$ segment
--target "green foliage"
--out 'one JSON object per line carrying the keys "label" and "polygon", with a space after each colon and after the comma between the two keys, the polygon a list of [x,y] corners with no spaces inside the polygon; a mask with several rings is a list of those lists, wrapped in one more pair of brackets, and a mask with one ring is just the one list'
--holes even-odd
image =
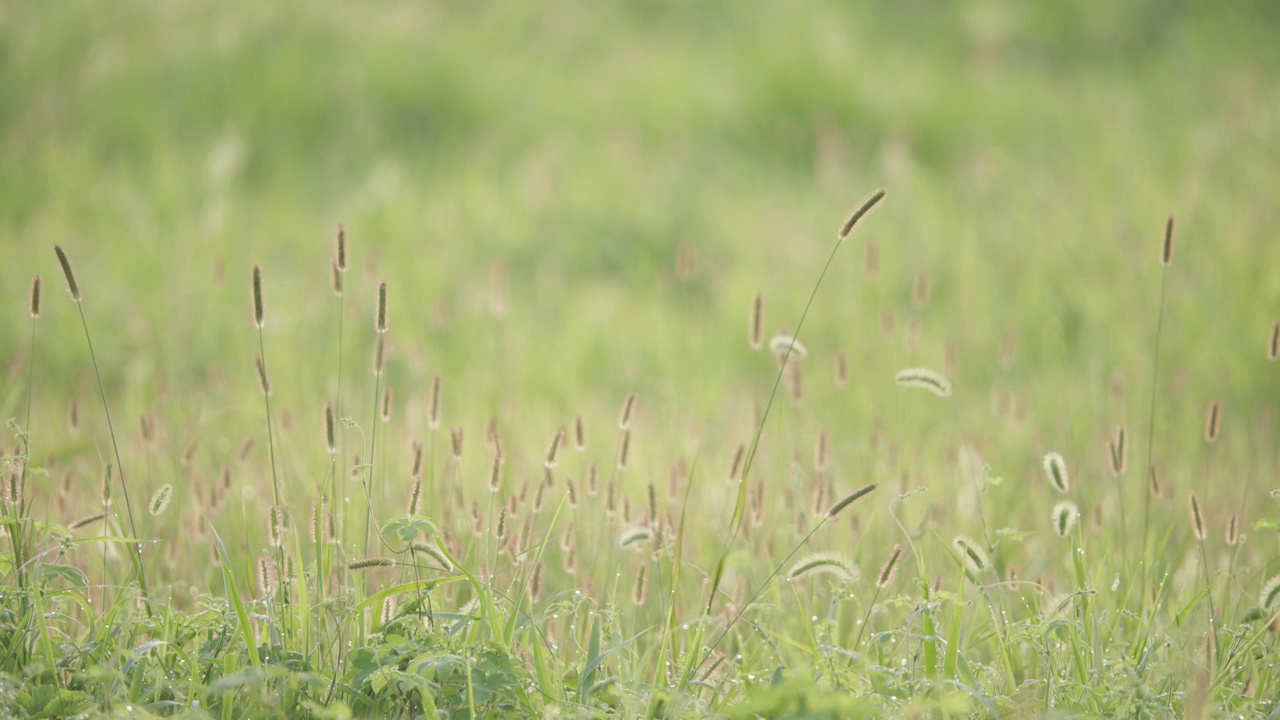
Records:
{"label": "green foliage", "polygon": [[[0,531],[0,715],[7,717],[502,718],[1275,717],[1280,687],[1275,610],[1258,596],[1278,571],[1274,424],[1280,377],[1263,346],[1280,301],[1279,142],[1275,3],[1009,2],[598,3],[175,3],[71,1],[0,6],[0,237],[0,307]],[[798,333],[808,356],[779,361],[747,349],[743,319],[757,291],[767,298],[764,332]],[[861,579],[772,575],[813,552],[849,558]],[[133,529],[122,494],[102,497],[103,462],[155,508]],[[949,397],[900,391],[893,380],[905,367],[943,373]],[[372,378],[377,288],[387,282],[386,372]],[[879,186],[886,200],[832,251],[842,216]],[[350,243],[343,295],[333,296],[328,256],[338,222]],[[250,319],[250,267],[263,264],[267,321],[260,336]],[[1042,459],[1060,452],[1073,478],[1062,498],[1044,482]],[[83,306],[62,295],[54,242],[74,261]],[[1178,252],[1167,270],[1156,259],[1167,215],[1177,216]],[[1185,499],[1197,491],[1209,531],[1202,545],[1192,534]],[[1058,500],[1081,510],[1065,538],[1049,527]],[[584,448],[567,433],[552,464],[545,441],[583,417]],[[43,314],[33,324],[26,295],[32,275],[44,276]],[[1203,411],[1220,400],[1222,437],[1203,441]],[[833,502],[872,482],[880,489],[828,519]],[[897,575],[880,586],[878,571],[892,546],[903,546]],[[269,407],[256,387],[255,355],[272,371]],[[1128,469],[1104,446],[1127,427]],[[325,406],[335,408],[334,453],[319,430]],[[635,390],[636,414],[623,434],[617,406]],[[429,409],[435,376],[445,388],[440,427]],[[960,535],[983,567],[969,567],[950,542]],[[736,447],[751,459],[725,482]],[[395,390],[384,422],[376,394]],[[828,459],[810,461],[820,432]],[[1148,464],[1164,489],[1150,498]]]}

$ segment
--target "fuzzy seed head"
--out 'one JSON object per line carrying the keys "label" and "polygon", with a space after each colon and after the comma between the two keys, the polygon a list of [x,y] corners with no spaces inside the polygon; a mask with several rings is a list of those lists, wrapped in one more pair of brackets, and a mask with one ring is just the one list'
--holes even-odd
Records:
{"label": "fuzzy seed head", "polygon": [[414,516],[418,514],[422,490],[422,482],[420,477],[414,477],[406,509],[406,515],[410,517]]}
{"label": "fuzzy seed head", "polygon": [[341,223],[336,226],[335,249],[333,258],[334,266],[341,272],[345,272],[347,268],[347,240],[345,228]]}
{"label": "fuzzy seed head", "polygon": [[558,429],[554,433],[544,460],[544,467],[548,469],[556,467],[557,463],[557,455],[561,441],[565,434],[563,429]]}
{"label": "fuzzy seed head", "polygon": [[1113,476],[1118,477],[1124,475],[1127,469],[1127,457],[1128,453],[1127,438],[1127,429],[1123,424],[1116,427],[1115,437],[1108,444],[1108,455]]}
{"label": "fuzzy seed head", "polygon": [[624,430],[622,434],[617,457],[617,469],[620,471],[626,471],[628,464],[631,434],[629,430]]}
{"label": "fuzzy seed head", "polygon": [[29,312],[33,319],[38,318],[41,313],[41,276],[35,275],[32,280],[30,294]]}
{"label": "fuzzy seed head", "polygon": [[109,463],[105,463],[103,467],[100,498],[104,507],[110,506],[112,502],[113,465]]}
{"label": "fuzzy seed head", "polygon": [[1275,320],[1272,325],[1268,350],[1268,359],[1273,362],[1280,359],[1280,320]]}
{"label": "fuzzy seed head", "polygon": [[903,551],[901,544],[895,544],[885,563],[882,567],[877,576],[876,586],[881,589],[886,587],[891,583],[896,572],[897,567]]}
{"label": "fuzzy seed head", "polygon": [[1225,535],[1225,541],[1227,546],[1232,547],[1236,546],[1239,541],[1239,522],[1237,512],[1232,512],[1228,519]]}
{"label": "fuzzy seed head", "polygon": [[489,477],[488,490],[495,493],[501,489],[502,481],[503,458],[500,454],[495,452],[492,459]]}
{"label": "fuzzy seed head", "polygon": [[149,513],[153,516],[158,516],[166,510],[170,503],[173,493],[173,486],[166,483],[156,490],[152,496],[148,506]]}
{"label": "fuzzy seed head", "polygon": [[253,315],[255,327],[263,329],[265,321],[265,309],[262,282],[262,267],[258,264],[254,264],[252,272],[252,289]]}
{"label": "fuzzy seed head", "polygon": [[104,512],[100,512],[76,520],[69,525],[67,529],[76,530],[101,521],[105,519],[106,515]]}
{"label": "fuzzy seed head", "polygon": [[1171,263],[1173,258],[1174,248],[1174,219],[1171,215],[1167,220],[1163,239],[1161,259],[1162,265],[1168,267]]}
{"label": "fuzzy seed head", "polygon": [[1204,518],[1201,509],[1197,494],[1194,491],[1189,494],[1189,507],[1193,533],[1197,540],[1204,541],[1207,536],[1207,530]]}
{"label": "fuzzy seed head", "polygon": [[856,226],[886,195],[886,190],[882,188],[875,191],[849,213],[838,232],[838,240],[842,241],[850,235]]}
{"label": "fuzzy seed head", "polygon": [[785,359],[790,358],[803,359],[808,356],[807,348],[798,341],[793,335],[786,333],[779,333],[770,339],[769,344],[770,352],[781,362]]}
{"label": "fuzzy seed head", "polygon": [[1280,575],[1276,575],[1268,580],[1263,586],[1259,596],[1258,605],[1269,613],[1273,613],[1280,608]]}
{"label": "fuzzy seed head", "polygon": [[441,375],[437,374],[433,376],[429,401],[428,427],[433,430],[438,429],[441,421],[442,403],[442,380]]}
{"label": "fuzzy seed head", "polygon": [[637,393],[634,389],[627,396],[622,407],[619,417],[618,425],[621,430],[625,431],[629,430],[637,398]]}
{"label": "fuzzy seed head", "polygon": [[753,350],[759,351],[763,348],[764,318],[764,297],[762,292],[757,292],[754,298],[749,319],[749,347]]}
{"label": "fuzzy seed head", "polygon": [[375,328],[377,333],[381,334],[387,332],[387,283],[384,281],[379,284],[375,320]]}
{"label": "fuzzy seed head", "polygon": [[953,547],[960,556],[969,570],[975,575],[980,574],[992,566],[988,555],[973,539],[966,536],[956,536],[952,542]]}
{"label": "fuzzy seed head", "polygon": [[461,460],[463,452],[463,448],[464,432],[462,427],[454,427],[450,429],[451,452],[454,461],[457,462]]}
{"label": "fuzzy seed head", "polygon": [[792,566],[788,572],[788,578],[794,580],[821,574],[828,574],[833,576],[841,583],[850,584],[856,581],[860,575],[859,569],[852,559],[842,554],[830,552],[816,552],[804,556]]}
{"label": "fuzzy seed head", "polygon": [[1210,406],[1206,416],[1205,431],[1205,441],[1211,444],[1217,441],[1220,432],[1221,412],[1221,405],[1220,401],[1214,401]]}
{"label": "fuzzy seed head", "polygon": [[824,472],[828,469],[830,460],[830,449],[828,432],[826,428],[822,428],[819,432],[815,443],[814,458],[814,468],[816,472]]}
{"label": "fuzzy seed head", "polygon": [[1059,453],[1052,452],[1045,455],[1043,461],[1044,470],[1051,485],[1061,494],[1065,494],[1069,491],[1070,481],[1064,459]]}
{"label": "fuzzy seed head", "polygon": [[283,512],[279,505],[274,505],[269,509],[268,520],[268,541],[272,547],[282,547],[283,539]]}
{"label": "fuzzy seed head", "polygon": [[323,417],[324,440],[327,451],[331,458],[335,456],[337,451],[336,434],[336,426],[334,406],[332,402],[327,402],[324,408]]}
{"label": "fuzzy seed head", "polygon": [[640,526],[630,527],[623,531],[619,537],[619,546],[625,549],[629,548],[634,549],[638,549],[644,543],[654,539],[653,533],[649,528]]}
{"label": "fuzzy seed head", "polygon": [[896,373],[895,380],[900,386],[922,389],[944,398],[949,397],[952,393],[951,383],[939,373],[925,368],[909,368]]}
{"label": "fuzzy seed head", "polygon": [[384,388],[380,405],[380,417],[382,422],[386,423],[390,421],[393,409],[393,389],[389,386]]}
{"label": "fuzzy seed head", "polygon": [[394,561],[386,557],[373,556],[348,562],[348,569],[354,571],[386,567],[390,567],[394,565]]}
{"label": "fuzzy seed head", "polygon": [[1068,501],[1061,501],[1055,505],[1052,511],[1051,516],[1054,531],[1061,537],[1065,537],[1069,534],[1076,524],[1081,513],[1075,503]]}
{"label": "fuzzy seed head", "polygon": [[834,518],[841,512],[853,503],[875,491],[878,487],[878,483],[870,483],[852,492],[847,495],[834,505],[830,509],[827,514],[828,519]]}
{"label": "fuzzy seed head", "polygon": [[574,424],[574,440],[575,450],[580,453],[585,451],[585,433],[584,422],[581,414],[576,414]]}
{"label": "fuzzy seed head", "polygon": [[637,573],[635,583],[633,587],[632,600],[635,606],[642,606],[646,603],[648,590],[647,575],[647,563],[641,565]]}
{"label": "fuzzy seed head", "polygon": [[840,389],[847,387],[848,383],[848,362],[845,350],[838,350],[835,356],[835,386]]}
{"label": "fuzzy seed head", "polygon": [[82,299],[81,291],[78,285],[71,265],[67,256],[61,247],[55,244],[54,250],[60,265],[68,291],[73,301],[79,304]]}
{"label": "fuzzy seed head", "polygon": [[915,279],[912,292],[912,303],[916,310],[925,310],[929,303],[931,295],[931,275],[928,270],[920,270]]}

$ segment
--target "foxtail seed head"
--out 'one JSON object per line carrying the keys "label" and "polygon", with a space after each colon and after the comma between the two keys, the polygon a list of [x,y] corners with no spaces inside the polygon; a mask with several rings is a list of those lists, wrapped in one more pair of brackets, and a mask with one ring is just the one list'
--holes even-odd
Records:
{"label": "foxtail seed head", "polygon": [[954,538],[952,542],[954,548],[961,557],[968,569],[975,575],[980,574],[992,566],[989,557],[973,539],[962,535]]}
{"label": "foxtail seed head", "polygon": [[850,558],[841,554],[830,552],[816,552],[802,557],[788,572],[788,579],[795,580],[811,575],[826,574],[832,575],[839,581],[847,584],[855,582],[860,575],[859,568]]}
{"label": "foxtail seed head", "polygon": [[1197,540],[1204,541],[1207,536],[1207,530],[1205,522],[1200,506],[1197,494],[1194,491],[1189,494],[1189,507],[1193,533]]}
{"label": "foxtail seed head", "polygon": [[1043,464],[1046,475],[1053,487],[1060,493],[1065,494],[1069,491],[1070,483],[1068,474],[1064,459],[1059,453],[1052,452],[1044,455]]}
{"label": "foxtail seed head", "polygon": [[41,313],[41,276],[35,275],[32,280],[30,294],[30,300],[29,309],[31,317],[35,319],[39,317]]}
{"label": "foxtail seed head", "polygon": [[544,467],[548,469],[556,467],[558,450],[565,433],[563,429],[557,429],[554,434],[544,460]]}
{"label": "foxtail seed head", "polygon": [[1174,219],[1171,215],[1167,220],[1163,239],[1161,259],[1162,265],[1168,267],[1171,263],[1173,258],[1174,248]]}
{"label": "foxtail seed head", "polygon": [[834,518],[851,504],[874,491],[878,488],[878,484],[874,483],[870,483],[850,493],[830,508],[827,514],[828,519]]}
{"label": "foxtail seed head", "polygon": [[348,563],[348,569],[354,571],[385,567],[390,567],[395,564],[391,558],[374,556],[352,561]]}
{"label": "foxtail seed head", "polygon": [[1259,596],[1258,603],[1263,609],[1269,613],[1276,611],[1280,605],[1280,575],[1276,575],[1268,580],[1263,586]]}
{"label": "foxtail seed head", "polygon": [[574,438],[575,450],[580,453],[585,451],[585,433],[584,422],[581,414],[575,415],[574,428]]}
{"label": "foxtail seed head", "polygon": [[631,424],[633,414],[637,398],[637,392],[633,389],[627,396],[621,410],[618,423],[620,429],[625,431],[629,429]]}
{"label": "foxtail seed head", "polygon": [[926,390],[940,397],[946,398],[952,394],[952,387],[949,381],[939,373],[925,368],[908,368],[896,373],[895,380],[899,385]]}
{"label": "foxtail seed head", "polygon": [[1275,320],[1272,325],[1269,345],[1268,348],[1268,359],[1273,362],[1280,359],[1280,320]]}
{"label": "foxtail seed head", "polygon": [[1051,515],[1054,530],[1057,535],[1061,537],[1066,537],[1072,530],[1079,518],[1080,514],[1077,504],[1067,501],[1061,501],[1054,506]]}
{"label": "foxtail seed head", "polygon": [[393,409],[393,392],[391,387],[389,386],[384,388],[380,406],[380,419],[385,423],[390,421]]}
{"label": "foxtail seed head", "polygon": [[752,350],[760,350],[763,348],[764,304],[764,297],[762,292],[757,292],[753,300],[751,312],[749,320],[749,345]]}
{"label": "foxtail seed head", "polygon": [[886,587],[891,583],[903,551],[901,544],[895,544],[885,563],[882,567],[878,574],[876,584],[878,588],[882,589]]}
{"label": "foxtail seed head", "polygon": [[265,309],[262,284],[262,269],[260,264],[254,264],[252,272],[252,295],[254,324],[259,329],[264,328],[265,318]]}
{"label": "foxtail seed head", "polygon": [[1215,400],[1210,406],[1207,414],[1205,428],[1205,441],[1211,444],[1217,441],[1220,431],[1221,405],[1220,401]]}
{"label": "foxtail seed head", "polygon": [[377,308],[375,318],[375,329],[380,334],[387,332],[387,283],[384,281],[379,284],[377,300]]}
{"label": "foxtail seed head", "polygon": [[149,513],[153,516],[158,516],[166,510],[170,503],[173,493],[173,485],[166,483],[156,490],[152,496],[148,506]]}
{"label": "foxtail seed head", "polygon": [[865,217],[886,195],[886,190],[882,188],[877,190],[869,196],[847,216],[838,233],[838,239],[842,241],[848,237],[852,232],[861,219]]}
{"label": "foxtail seed head", "polygon": [[67,255],[59,245],[55,244],[54,250],[60,265],[68,291],[74,302],[80,303],[82,299],[82,295]]}
{"label": "foxtail seed head", "polygon": [[433,430],[438,429],[440,425],[442,406],[442,377],[437,373],[432,380],[429,402],[428,427]]}
{"label": "foxtail seed head", "polygon": [[323,416],[324,428],[324,439],[326,448],[328,453],[331,457],[335,456],[337,451],[336,444],[336,427],[334,407],[332,401],[325,404]]}
{"label": "foxtail seed head", "polygon": [[336,229],[335,246],[333,261],[334,268],[341,273],[346,271],[347,267],[347,254],[346,235],[345,228],[342,224],[338,224]]}

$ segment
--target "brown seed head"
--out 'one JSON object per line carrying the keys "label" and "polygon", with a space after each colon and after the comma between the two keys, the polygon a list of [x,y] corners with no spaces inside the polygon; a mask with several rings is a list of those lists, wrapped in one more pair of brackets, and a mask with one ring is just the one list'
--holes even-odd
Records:
{"label": "brown seed head", "polygon": [[1161,259],[1162,265],[1168,266],[1172,263],[1174,248],[1174,219],[1171,215],[1167,220],[1163,239]]}
{"label": "brown seed head", "polygon": [[41,313],[41,279],[39,275],[34,275],[31,285],[29,310],[32,318],[34,319],[39,317]]}
{"label": "brown seed head", "polygon": [[335,246],[335,250],[333,258],[333,267],[340,273],[345,272],[347,268],[347,256],[346,233],[343,224],[338,224],[336,229]]}
{"label": "brown seed head", "polygon": [[428,425],[430,429],[434,430],[439,428],[441,419],[442,403],[442,380],[441,375],[437,374],[433,376],[429,401]]}
{"label": "brown seed head", "polygon": [[254,324],[259,329],[264,328],[265,316],[265,309],[262,284],[262,270],[260,264],[254,264],[252,272],[252,295]]}
{"label": "brown seed head", "polygon": [[1205,433],[1205,442],[1212,443],[1216,442],[1219,436],[1220,428],[1220,417],[1221,409],[1219,401],[1214,401],[1210,406],[1206,416]]}
{"label": "brown seed head", "polygon": [[324,408],[323,416],[325,445],[329,455],[332,457],[336,455],[336,427],[334,406],[332,402],[327,402]]}
{"label": "brown seed head", "polygon": [[749,320],[749,345],[752,350],[761,350],[764,345],[764,297],[762,292],[757,292],[754,299]]}
{"label": "brown seed head", "polygon": [[375,329],[379,334],[387,332],[387,283],[384,281],[379,284],[377,300],[377,308],[375,318]]}
{"label": "brown seed head", "polygon": [[55,244],[54,250],[60,265],[68,291],[74,302],[80,303],[82,299],[81,291],[78,285],[71,265],[67,256],[60,246]]}
{"label": "brown seed head", "polygon": [[1192,525],[1193,533],[1197,540],[1205,540],[1207,533],[1205,522],[1196,493],[1194,491],[1189,494],[1189,506]]}
{"label": "brown seed head", "polygon": [[886,189],[879,189],[873,193],[867,198],[849,214],[838,232],[838,239],[843,240],[849,236],[860,220],[864,217],[886,196]]}

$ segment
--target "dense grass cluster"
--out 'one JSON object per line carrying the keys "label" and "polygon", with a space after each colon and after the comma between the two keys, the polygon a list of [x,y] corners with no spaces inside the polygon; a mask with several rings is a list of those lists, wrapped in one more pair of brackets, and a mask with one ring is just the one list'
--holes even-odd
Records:
{"label": "dense grass cluster", "polygon": [[1083,3],[1075,10],[993,3],[911,14],[912,3],[782,6],[389,7],[380,12],[231,3],[213,8],[135,4],[0,9],[3,140],[0,371],[0,715],[19,717],[761,717],[1276,716],[1280,711],[1277,399],[1280,395],[1280,282],[1273,191],[1280,184],[1273,60],[1252,55],[1274,10]]}

